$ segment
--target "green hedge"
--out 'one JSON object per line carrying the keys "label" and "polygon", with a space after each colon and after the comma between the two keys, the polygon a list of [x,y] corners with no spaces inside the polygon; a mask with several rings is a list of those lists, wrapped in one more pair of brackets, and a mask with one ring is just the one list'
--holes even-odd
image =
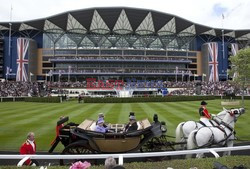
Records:
{"label": "green hedge", "polygon": [[92,98],[88,97],[84,98],[84,103],[125,103],[142,102],[169,102],[186,101],[191,101],[208,100],[212,100],[216,98],[213,96],[167,96],[165,97],[145,97],[127,98],[117,98],[113,97],[97,98]]}
{"label": "green hedge", "polygon": [[23,100],[26,102],[37,102],[52,103],[60,103],[60,97],[27,97]]}
{"label": "green hedge", "polygon": [[23,97],[14,97],[16,98],[12,97],[2,97],[4,98],[0,98],[0,102],[9,102],[20,101],[24,101],[25,98]]}
{"label": "green hedge", "polygon": [[[227,96],[223,96],[222,99],[225,99],[223,100],[227,99],[231,99],[231,97]],[[242,98],[242,96],[236,96],[235,99],[237,100],[241,100]],[[250,96],[244,96],[245,101],[246,100],[250,100]],[[221,96],[215,96],[218,97],[220,99],[221,99]]]}

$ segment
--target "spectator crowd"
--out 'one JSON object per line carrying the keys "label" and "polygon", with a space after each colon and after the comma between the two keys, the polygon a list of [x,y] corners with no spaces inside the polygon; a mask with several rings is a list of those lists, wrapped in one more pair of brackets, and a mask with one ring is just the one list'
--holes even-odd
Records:
{"label": "spectator crowd", "polygon": [[[175,82],[167,81],[161,82],[160,86],[158,81],[152,81],[155,83],[149,82],[127,82],[120,83],[120,87],[127,89],[146,88],[176,88],[176,90],[170,92],[169,94],[174,95],[193,95],[197,94],[197,90],[200,90],[199,95],[223,95],[227,92],[234,93],[237,95],[241,94],[242,90],[240,90],[238,86],[231,83],[227,81],[213,82],[196,82],[192,81],[188,82]],[[53,90],[62,91],[67,91],[64,89],[71,88],[88,88],[87,81],[79,82],[49,82],[45,83],[33,82],[22,82],[7,81],[3,82],[0,82],[0,97],[10,97],[33,96],[49,96]],[[63,94],[67,94],[67,92],[63,92]]]}

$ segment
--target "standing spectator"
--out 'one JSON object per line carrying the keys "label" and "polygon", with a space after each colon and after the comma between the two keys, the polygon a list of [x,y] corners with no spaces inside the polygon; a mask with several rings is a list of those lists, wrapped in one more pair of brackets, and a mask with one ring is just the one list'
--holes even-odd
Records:
{"label": "standing spectator", "polygon": [[78,98],[78,103],[81,103],[82,99],[82,97],[79,93]]}
{"label": "standing spectator", "polygon": [[[36,152],[35,134],[33,132],[29,132],[27,136],[27,140],[24,142],[20,148],[20,153],[21,155],[26,154],[35,154]],[[29,159],[25,161],[26,166],[27,165],[31,165],[36,164],[34,165],[38,166],[38,162],[35,160],[33,160]]]}

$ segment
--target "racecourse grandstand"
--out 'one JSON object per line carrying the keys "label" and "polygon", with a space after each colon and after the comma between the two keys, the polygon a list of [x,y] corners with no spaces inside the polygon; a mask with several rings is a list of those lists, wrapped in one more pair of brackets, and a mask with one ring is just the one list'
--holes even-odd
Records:
{"label": "racecourse grandstand", "polygon": [[250,30],[224,30],[197,24],[174,15],[151,10],[122,7],[112,7],[108,8],[93,8],[67,12],[45,18],[13,23],[0,22],[0,78],[19,81],[86,81],[87,78],[94,78],[102,80],[113,79],[126,81],[127,78],[134,78],[142,80],[183,81],[193,80],[196,76],[205,80],[215,82],[220,81],[224,81],[228,79],[227,70],[231,67],[228,59],[231,55],[235,55],[239,49],[243,48],[249,45],[250,35]]}

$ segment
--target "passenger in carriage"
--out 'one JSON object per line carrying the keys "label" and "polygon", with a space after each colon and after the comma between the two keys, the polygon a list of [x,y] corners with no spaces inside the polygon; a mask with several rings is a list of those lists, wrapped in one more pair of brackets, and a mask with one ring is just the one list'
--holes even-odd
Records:
{"label": "passenger in carriage", "polygon": [[211,119],[211,115],[208,111],[206,107],[207,105],[208,104],[204,101],[202,101],[201,104],[200,108],[199,108],[200,122],[202,125],[208,126],[212,126],[212,125],[209,120]]}
{"label": "passenger in carriage", "polygon": [[139,128],[138,127],[137,123],[136,118],[133,112],[131,112],[129,118],[129,122],[125,127],[125,132],[128,132],[135,131]]}
{"label": "passenger in carriage", "polygon": [[[102,119],[103,120],[104,120],[104,116],[105,117],[103,113],[99,113],[98,115],[98,119],[96,123],[97,126],[97,122]],[[103,125],[106,129],[107,125],[105,125],[105,122]]]}
{"label": "passenger in carriage", "polygon": [[103,119],[99,119],[97,122],[97,125],[95,131],[97,132],[106,133],[108,131],[108,127],[104,127],[104,120]]}

